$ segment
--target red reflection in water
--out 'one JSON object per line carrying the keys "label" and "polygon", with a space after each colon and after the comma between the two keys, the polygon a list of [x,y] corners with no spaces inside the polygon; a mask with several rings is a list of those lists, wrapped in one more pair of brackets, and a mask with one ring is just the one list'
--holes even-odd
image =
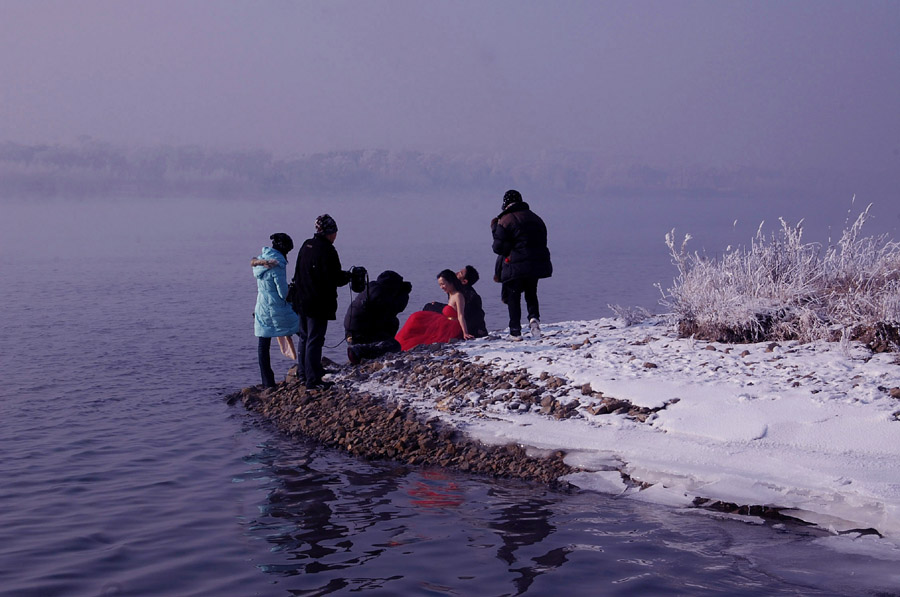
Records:
{"label": "red reflection in water", "polygon": [[412,504],[425,508],[438,508],[457,507],[461,505],[463,501],[462,489],[454,482],[448,481],[446,474],[438,471],[424,471],[421,476],[426,480],[417,482],[408,492],[413,499]]}

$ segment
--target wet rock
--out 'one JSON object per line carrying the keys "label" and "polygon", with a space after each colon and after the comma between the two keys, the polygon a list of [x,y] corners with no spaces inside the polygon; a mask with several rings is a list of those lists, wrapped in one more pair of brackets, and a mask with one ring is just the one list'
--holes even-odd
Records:
{"label": "wet rock", "polygon": [[[578,402],[562,407],[553,397],[543,397],[526,372],[495,372],[488,367],[465,361],[458,352],[422,351],[419,355],[408,354],[338,370],[335,374],[337,384],[326,390],[310,391],[298,384],[283,384],[272,391],[264,392],[257,388],[247,388],[226,397],[233,402],[240,400],[246,408],[270,419],[286,434],[308,438],[363,458],[376,459],[391,459],[417,466],[439,466],[492,476],[515,477],[556,485],[558,478],[572,472],[560,453],[548,458],[529,458],[521,447],[487,446],[433,417],[425,421],[413,408],[353,389],[354,381],[379,376],[383,382],[397,384],[420,393],[427,383],[436,389],[445,408],[452,411],[468,408],[482,397],[471,389],[474,385],[494,389],[505,383],[509,393],[498,400],[515,412],[527,412],[532,404],[548,402],[548,409],[564,417],[577,416]],[[434,358],[447,357],[440,367],[434,367]]]}
{"label": "wet rock", "polygon": [[766,519],[779,521],[796,520],[781,514],[779,509],[767,506],[753,505],[740,505],[733,503],[702,498],[697,497],[693,501],[694,506],[708,509],[729,514],[748,516],[753,516]]}
{"label": "wet rock", "polygon": [[[607,396],[586,384],[579,387],[583,401],[571,399],[572,385],[567,379],[543,372],[535,378],[524,369],[506,370],[496,368],[492,362],[470,361],[459,351],[446,345],[438,345],[433,348],[388,355],[381,359],[338,369],[332,377],[337,384],[325,391],[309,391],[297,382],[283,384],[264,398],[258,389],[249,388],[237,394],[246,407],[274,421],[285,433],[307,437],[364,458],[379,459],[387,458],[420,466],[438,466],[495,476],[511,476],[551,483],[561,475],[571,471],[562,461],[562,454],[550,459],[525,457],[524,449],[485,446],[437,418],[421,419],[424,415],[407,404],[404,397],[415,396],[415,401],[430,400],[434,408],[450,413],[490,416],[485,409],[501,409],[509,413],[533,413],[559,420],[578,417],[617,414],[645,422],[656,412],[678,401],[673,399],[656,409],[635,406],[630,401]],[[354,388],[362,381],[379,384],[387,389],[375,395]]]}

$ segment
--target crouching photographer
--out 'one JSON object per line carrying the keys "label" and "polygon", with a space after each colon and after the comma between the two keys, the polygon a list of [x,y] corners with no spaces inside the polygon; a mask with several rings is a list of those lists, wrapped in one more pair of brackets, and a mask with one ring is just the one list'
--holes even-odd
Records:
{"label": "crouching photographer", "polygon": [[351,276],[358,275],[357,295],[349,307],[344,321],[345,333],[348,343],[348,359],[355,365],[362,359],[370,359],[379,357],[387,353],[400,351],[400,345],[394,338],[399,328],[398,314],[406,309],[412,287],[411,283],[404,280],[398,273],[389,270],[382,272],[374,282],[365,283],[367,276],[364,268],[350,268]]}

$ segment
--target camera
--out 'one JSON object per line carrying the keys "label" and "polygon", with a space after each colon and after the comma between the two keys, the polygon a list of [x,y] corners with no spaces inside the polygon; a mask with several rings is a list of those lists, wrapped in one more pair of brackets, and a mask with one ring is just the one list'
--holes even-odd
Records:
{"label": "camera", "polygon": [[350,287],[353,292],[357,294],[363,292],[366,288],[368,275],[366,268],[359,266],[354,266],[349,269],[350,279]]}

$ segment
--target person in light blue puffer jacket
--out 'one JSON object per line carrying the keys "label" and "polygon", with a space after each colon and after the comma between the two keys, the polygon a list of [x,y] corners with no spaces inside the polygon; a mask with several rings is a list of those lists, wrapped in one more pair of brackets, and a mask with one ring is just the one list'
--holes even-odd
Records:
{"label": "person in light blue puffer jacket", "polygon": [[273,337],[290,337],[299,332],[299,317],[287,301],[288,285],[286,274],[287,255],[293,248],[292,238],[284,233],[277,233],[270,236],[272,247],[264,247],[259,257],[250,262],[257,281],[258,292],[254,315],[254,323],[255,335],[259,338],[258,357],[262,383],[266,387],[275,387],[274,373],[271,367],[270,355],[271,341]]}

